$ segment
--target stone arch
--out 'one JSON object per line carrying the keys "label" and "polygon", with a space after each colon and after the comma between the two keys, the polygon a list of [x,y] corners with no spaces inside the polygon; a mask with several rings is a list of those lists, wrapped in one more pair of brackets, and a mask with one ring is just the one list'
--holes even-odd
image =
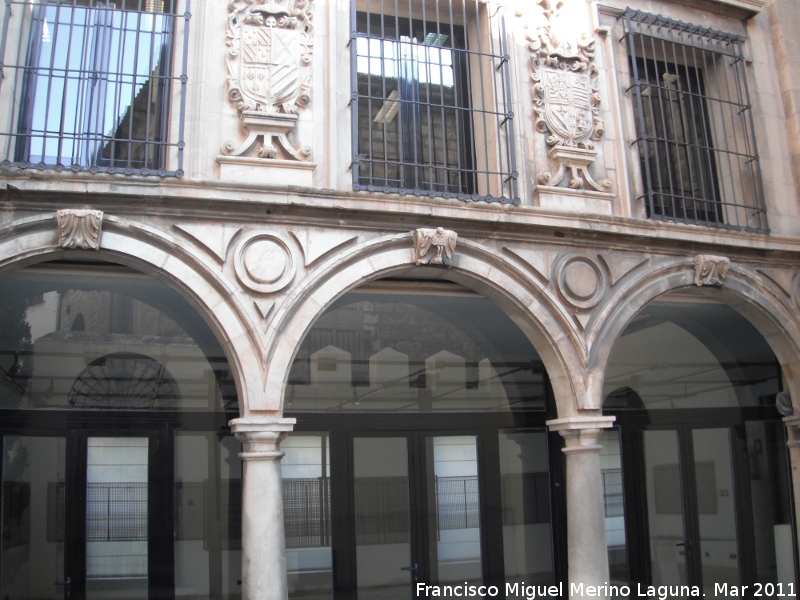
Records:
{"label": "stone arch", "polygon": [[695,275],[693,257],[664,261],[628,284],[607,301],[588,335],[590,348],[587,366],[590,397],[599,410],[602,406],[602,391],[605,373],[611,353],[618,339],[631,320],[648,304],[668,292],[683,290],[724,303],[746,318],[763,336],[782,366],[797,411],[800,406],[800,328],[789,306],[753,274],[733,263],[721,286],[697,286],[694,281]]}
{"label": "stone arch", "polygon": [[164,282],[174,288],[196,309],[218,338],[232,369],[237,388],[241,416],[247,416],[250,405],[263,394],[264,346],[255,326],[248,318],[238,291],[230,281],[204,257],[194,254],[162,231],[118,217],[104,215],[99,250],[65,249],[59,246],[55,213],[51,215],[22,219],[6,226],[0,235],[0,274],[37,263],[60,258],[100,258],[128,266]]}
{"label": "stone arch", "polygon": [[[581,339],[568,314],[548,292],[498,255],[470,241],[460,240],[450,268],[428,266],[415,268],[431,270],[437,269],[440,277],[466,286],[482,294],[500,306],[528,337],[541,357],[550,377],[556,399],[558,417],[564,417],[576,415],[584,392],[582,375],[586,361]],[[362,284],[414,266],[412,232],[381,238],[352,247],[323,264],[304,282],[295,288],[274,316],[272,322],[273,337],[269,340],[268,350],[265,400],[269,402],[263,409],[282,412],[284,395],[290,367],[301,342],[319,315],[340,296]]]}

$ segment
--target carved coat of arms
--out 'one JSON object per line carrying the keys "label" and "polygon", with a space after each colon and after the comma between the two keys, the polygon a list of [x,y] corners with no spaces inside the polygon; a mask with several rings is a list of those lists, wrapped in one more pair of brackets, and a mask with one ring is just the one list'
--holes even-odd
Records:
{"label": "carved coat of arms", "polygon": [[586,138],[592,133],[593,125],[593,117],[590,96],[590,84],[588,74],[584,72],[575,72],[544,67],[542,71],[542,81],[545,107],[544,118],[550,130],[556,135],[566,140],[578,140]]}
{"label": "carved coat of arms", "polygon": [[593,144],[604,136],[604,128],[599,109],[600,101],[598,78],[599,71],[595,64],[595,40],[586,32],[576,37],[568,33],[571,27],[563,28],[568,32],[555,32],[555,24],[561,17],[560,12],[564,5],[564,0],[538,0],[537,4],[543,9],[544,22],[528,37],[529,49],[532,55],[535,129],[547,135],[546,142],[550,149],[549,154],[558,168],[557,172],[544,171],[538,175],[537,182],[541,185],[557,186],[569,172],[568,188],[579,189],[587,184],[596,191],[606,191],[612,184],[607,178],[596,182],[588,170],[598,154]]}
{"label": "carved coat of arms", "polygon": [[312,35],[313,25],[310,0],[230,0],[227,38],[228,54],[227,59],[229,96],[241,111],[261,111],[269,113],[297,114],[299,110],[310,102],[311,62],[313,47]]}
{"label": "carved coat of arms", "polygon": [[543,7],[547,23],[537,29],[535,35],[529,37],[529,48],[532,54],[533,64],[535,126],[538,131],[551,134],[547,140],[547,144],[589,149],[593,149],[593,140],[598,140],[604,133],[602,120],[599,116],[598,70],[594,63],[594,40],[586,33],[574,39],[561,39],[552,32],[551,22],[563,4],[562,0],[556,3],[555,9],[551,9],[551,0],[539,0],[538,4]]}

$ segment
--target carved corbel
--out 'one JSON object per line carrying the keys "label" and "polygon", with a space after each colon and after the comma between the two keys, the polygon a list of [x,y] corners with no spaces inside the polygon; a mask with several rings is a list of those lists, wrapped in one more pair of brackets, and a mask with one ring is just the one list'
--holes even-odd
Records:
{"label": "carved corbel", "polygon": [[247,139],[238,146],[232,141],[226,141],[221,149],[224,154],[239,156],[246,154],[261,137],[264,141],[257,153],[258,158],[271,159],[278,158],[278,145],[282,147],[291,158],[302,161],[308,160],[312,151],[307,145],[299,149],[291,144],[286,136],[295,126],[300,110],[309,104],[312,75],[311,66],[313,51],[313,25],[312,0],[270,0],[256,3],[251,0],[230,0],[227,33],[227,44],[228,95],[241,114],[240,124],[248,133]]}
{"label": "carved corbel", "polygon": [[98,210],[82,209],[63,209],[56,212],[59,235],[59,247],[70,249],[99,249],[103,212]]}
{"label": "carved corbel", "polygon": [[452,258],[455,251],[458,236],[454,231],[448,230],[439,227],[436,229],[416,229],[413,236],[414,242],[414,259],[417,266],[423,264],[442,265],[450,268],[452,262]]}
{"label": "carved corbel", "polygon": [[528,34],[529,49],[531,53],[535,126],[536,130],[547,135],[546,142],[551,148],[550,155],[557,167],[557,173],[543,172],[537,178],[538,184],[556,186],[569,169],[571,176],[568,187],[579,190],[586,183],[597,191],[607,191],[612,184],[607,178],[597,182],[589,175],[588,166],[597,158],[594,141],[599,141],[604,134],[604,127],[599,108],[600,102],[598,78],[599,71],[595,64],[595,39],[585,32],[573,40],[558,36],[553,31],[554,21],[558,18],[563,2],[555,2],[555,8],[551,8],[551,0],[537,0],[546,20],[533,34]]}
{"label": "carved corbel", "polygon": [[724,280],[730,267],[730,260],[726,257],[711,255],[696,255],[694,259],[695,274],[694,281],[695,285],[700,286],[722,286]]}

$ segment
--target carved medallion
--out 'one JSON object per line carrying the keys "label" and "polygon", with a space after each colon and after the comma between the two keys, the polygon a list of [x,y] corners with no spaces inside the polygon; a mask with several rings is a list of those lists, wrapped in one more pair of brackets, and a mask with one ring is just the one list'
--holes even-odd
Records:
{"label": "carved medallion", "polygon": [[730,267],[730,260],[726,257],[710,255],[696,255],[694,259],[695,272],[694,283],[698,286],[708,285],[711,286],[721,286],[724,279]]}
{"label": "carved medallion", "polygon": [[[230,0],[227,35],[227,60],[229,96],[242,114],[242,127],[253,130],[253,120],[262,128],[258,135],[265,135],[265,147],[270,146],[270,130],[257,117],[257,113],[291,115],[283,118],[274,135],[292,157],[303,160],[311,151],[299,151],[290,145],[284,136],[294,125],[299,110],[310,103],[311,69],[313,42],[312,0]],[[228,154],[243,154],[254,142],[249,137],[250,143],[237,149],[226,141],[225,150]],[[262,158],[275,158],[275,152],[270,148],[258,152]]]}
{"label": "carved medallion", "polygon": [[80,209],[62,209],[57,212],[57,221],[59,233],[59,244],[62,248],[77,249],[99,249],[103,212],[98,210]]}
{"label": "carved medallion", "polygon": [[607,288],[607,282],[604,273],[596,263],[588,257],[577,255],[569,255],[559,260],[554,269],[554,277],[559,290],[563,298],[574,308],[584,310],[590,309],[597,305],[603,297]]}
{"label": "carved medallion", "polygon": [[296,272],[295,263],[291,250],[283,240],[273,234],[257,231],[244,236],[240,241],[235,252],[234,263],[234,270],[240,282],[251,290],[261,293],[270,293],[281,290],[291,282]]}
{"label": "carved medallion", "polygon": [[452,263],[452,258],[455,251],[458,236],[454,231],[448,230],[439,227],[436,229],[418,229],[414,231],[414,257],[416,265],[426,264],[441,265],[450,267]]}

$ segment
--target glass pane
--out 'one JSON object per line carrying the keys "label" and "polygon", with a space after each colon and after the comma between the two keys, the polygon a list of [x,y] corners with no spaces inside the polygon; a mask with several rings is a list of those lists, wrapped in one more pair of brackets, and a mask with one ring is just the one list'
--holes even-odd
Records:
{"label": "glass pane", "polygon": [[355,438],[353,442],[354,464],[354,483],[357,575],[359,600],[408,600],[411,589],[411,571],[402,569],[411,567],[410,538],[410,524],[407,439],[403,438]]}
{"label": "glass pane", "polygon": [[739,584],[738,553],[735,506],[735,492],[733,484],[729,430],[725,428],[692,430],[694,457],[695,475],[700,537],[700,552],[704,587],[706,594],[710,596],[714,591],[714,583],[735,585]]}
{"label": "glass pane", "polygon": [[601,456],[601,469],[604,499],[606,534],[611,582],[615,584],[627,584],[628,580],[627,553],[625,531],[622,468],[620,450],[620,430],[613,429],[603,431],[598,441],[602,445]]}
{"label": "glass pane", "polygon": [[332,597],[333,581],[330,521],[330,457],[329,438],[327,434],[293,433],[280,444],[285,455],[281,461],[286,557],[289,597],[319,600]]}
{"label": "glass pane", "polygon": [[515,323],[498,307],[489,300],[453,284],[436,284],[441,293],[353,293],[345,295],[321,316],[301,344],[290,373],[286,396],[287,412],[332,411],[346,412],[389,411],[427,412],[434,411],[507,411],[545,408],[544,367],[532,345]]}
{"label": "glass pane", "polygon": [[751,421],[745,423],[746,429],[750,491],[754,529],[755,556],[757,581],[761,583],[782,583],[784,592],[789,590],[788,584],[795,583],[795,573],[793,555],[790,472],[788,463],[784,424],[780,422],[759,422]]}
{"label": "glass pane", "polygon": [[604,388],[604,409],[649,409],[718,408],[772,405],[780,388],[780,371],[776,357],[762,335],[740,314],[726,305],[712,302],[692,303],[677,299],[652,303],[645,307],[628,326],[616,343],[610,357]]}
{"label": "glass pane", "polygon": [[429,551],[431,583],[466,582],[480,584],[482,577],[480,537],[480,512],[477,459],[477,440],[475,436],[438,436],[426,438],[428,464],[427,471]]}
{"label": "glass pane", "polygon": [[181,295],[164,284],[125,268],[110,265],[93,267],[91,271],[49,267],[25,269],[4,277],[0,284],[0,366],[10,377],[1,383],[0,407],[17,409],[56,408],[106,410],[217,410],[236,407],[236,393],[231,371],[221,347],[201,316]]}
{"label": "glass pane", "polygon": [[87,598],[132,598],[146,593],[148,580],[148,438],[111,438],[93,437],[88,439],[87,456],[86,551],[86,582]]}
{"label": "glass pane", "polygon": [[219,600],[241,597],[241,505],[242,479],[241,460],[237,457],[242,445],[232,436],[219,437],[216,433],[178,433],[175,438],[175,597],[195,597]]}
{"label": "glass pane", "polygon": [[532,585],[553,583],[553,577],[549,472],[547,434],[543,432],[515,431],[501,431],[498,435],[499,440],[503,522],[503,539],[506,582],[525,582]]}
{"label": "glass pane", "polygon": [[170,58],[173,19],[159,13],[117,10],[113,3],[95,7],[48,4],[34,7],[27,85],[32,104],[21,114],[20,133],[28,133],[31,138],[19,138],[16,160],[48,164],[159,169],[164,157],[159,142],[163,135],[163,111],[167,108],[164,65]]}
{"label": "glass pane", "polygon": [[64,580],[65,468],[66,443],[63,437],[47,437],[4,436],[3,473],[2,594],[4,598],[35,599],[64,597],[64,588],[54,583]]}
{"label": "glass pane", "polygon": [[686,570],[685,547],[677,545],[684,543],[684,518],[678,440],[677,431],[643,431],[647,494],[647,504],[652,581],[653,585],[680,585],[686,583]]}

